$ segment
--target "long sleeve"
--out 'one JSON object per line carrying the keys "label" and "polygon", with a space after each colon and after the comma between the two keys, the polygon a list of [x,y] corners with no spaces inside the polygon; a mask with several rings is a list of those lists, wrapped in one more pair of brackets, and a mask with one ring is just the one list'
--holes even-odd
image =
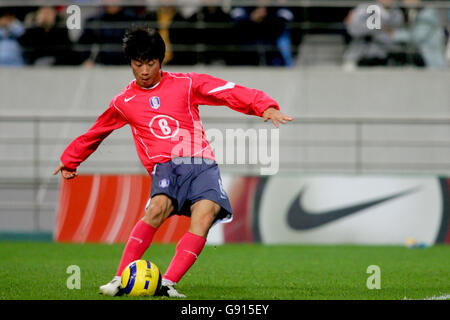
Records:
{"label": "long sleeve", "polygon": [[75,169],[93,153],[107,136],[113,131],[122,127],[128,123],[114,106],[112,102],[110,106],[103,114],[101,114],[95,123],[88,131],[71,142],[61,156],[61,162],[67,167],[71,169]]}
{"label": "long sleeve", "polygon": [[262,114],[268,107],[273,107],[279,110],[279,106],[277,102],[263,91],[246,87],[204,74],[191,73],[190,75],[192,80],[193,103],[197,105],[223,105],[242,113],[251,115],[262,116]]}

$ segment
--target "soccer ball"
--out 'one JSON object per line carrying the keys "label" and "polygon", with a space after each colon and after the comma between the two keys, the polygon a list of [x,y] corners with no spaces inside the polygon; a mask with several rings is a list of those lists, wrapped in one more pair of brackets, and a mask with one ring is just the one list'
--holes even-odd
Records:
{"label": "soccer ball", "polygon": [[152,262],[145,260],[137,260],[130,263],[123,271],[121,275],[121,283],[125,293],[129,296],[152,296],[160,289],[161,285],[162,278],[161,273],[158,267]]}

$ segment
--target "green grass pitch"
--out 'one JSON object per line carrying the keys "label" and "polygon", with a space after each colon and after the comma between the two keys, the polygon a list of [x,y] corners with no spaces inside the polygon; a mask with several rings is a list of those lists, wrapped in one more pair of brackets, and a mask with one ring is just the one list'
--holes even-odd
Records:
{"label": "green grass pitch", "polygon": [[[196,263],[180,282],[177,289],[193,300],[267,300],[277,299],[286,300],[331,299],[344,300],[361,299],[365,300],[380,299],[423,299],[450,295],[450,246],[435,246],[424,249],[410,249],[400,246],[338,246],[233,244],[214,246],[206,246]],[[146,299],[150,298],[105,297],[98,294],[98,287],[111,279],[114,274],[124,245],[84,244],[65,244],[45,242],[0,242],[0,300],[9,299],[71,299]],[[154,262],[164,271],[167,267],[174,253],[175,245],[153,244],[143,257]],[[81,273],[81,289],[68,289],[66,283],[71,274],[66,272],[70,264],[79,266]],[[380,267],[380,289],[369,290],[366,285],[368,277],[367,268],[372,264]],[[150,299],[168,299],[154,297]]]}

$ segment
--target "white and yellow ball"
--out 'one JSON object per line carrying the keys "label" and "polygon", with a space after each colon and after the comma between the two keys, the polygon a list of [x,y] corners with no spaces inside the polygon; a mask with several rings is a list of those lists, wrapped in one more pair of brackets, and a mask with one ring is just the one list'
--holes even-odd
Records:
{"label": "white and yellow ball", "polygon": [[129,296],[151,296],[155,294],[159,289],[161,285],[162,277],[159,268],[152,262],[145,260],[137,260],[130,263],[123,271],[121,277],[121,282],[125,292]]}

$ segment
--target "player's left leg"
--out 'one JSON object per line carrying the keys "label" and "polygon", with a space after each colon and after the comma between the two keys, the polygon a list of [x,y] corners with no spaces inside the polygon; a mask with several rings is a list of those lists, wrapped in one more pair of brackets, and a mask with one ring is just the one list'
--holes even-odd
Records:
{"label": "player's left leg", "polygon": [[[206,242],[207,235],[221,208],[218,204],[210,200],[204,199],[194,203],[191,207],[191,221],[189,230],[182,237],[177,244],[175,254],[166,272],[163,277],[163,289],[169,291],[167,295],[175,297],[184,297],[184,295],[179,294],[173,287],[183,276],[195,262],[197,258],[200,254]],[[173,295],[169,294],[172,289]]]}

